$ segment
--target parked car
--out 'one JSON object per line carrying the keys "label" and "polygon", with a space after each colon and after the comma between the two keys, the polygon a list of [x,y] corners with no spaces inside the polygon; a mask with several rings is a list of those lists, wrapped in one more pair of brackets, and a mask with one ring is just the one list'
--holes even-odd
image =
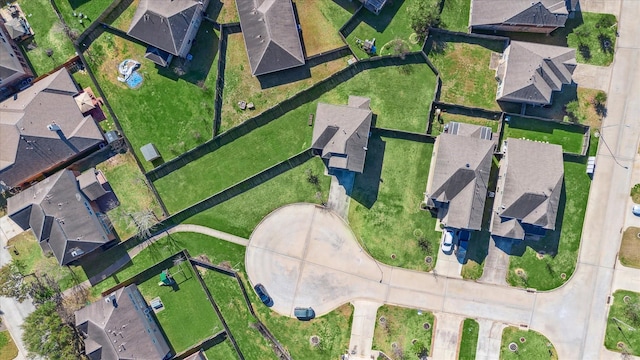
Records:
{"label": "parked car", "polygon": [[271,298],[263,285],[259,283],[260,284],[254,285],[254,289],[256,293],[262,302],[268,307],[274,306],[273,305],[273,299]]}
{"label": "parked car", "polygon": [[634,205],[632,208],[632,213],[637,216],[640,216],[640,205]]}
{"label": "parked car", "polygon": [[469,242],[468,239],[459,238],[458,245],[456,251],[456,255],[458,262],[462,264],[466,263],[466,256]]}
{"label": "parked car", "polygon": [[451,254],[454,244],[454,235],[453,231],[449,230],[445,230],[443,236],[443,238],[441,246],[442,251],[446,254]]}
{"label": "parked car", "polygon": [[303,321],[307,321],[312,319],[315,318],[315,312],[311,307],[305,308],[300,307],[296,307],[294,310],[294,314],[296,318]]}

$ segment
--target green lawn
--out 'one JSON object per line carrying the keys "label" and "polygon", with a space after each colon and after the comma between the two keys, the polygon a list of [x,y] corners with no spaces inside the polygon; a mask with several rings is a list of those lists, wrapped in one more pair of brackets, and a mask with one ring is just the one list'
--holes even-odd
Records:
{"label": "green lawn", "polygon": [[472,124],[482,126],[486,126],[491,128],[494,133],[497,133],[499,124],[499,121],[476,117],[473,117],[445,112],[441,114],[439,123],[435,118],[432,127],[431,135],[436,136],[444,131],[444,126],[450,122],[455,122]]}
{"label": "green lawn", "polygon": [[[556,223],[556,230],[548,232],[544,238],[536,241],[522,241],[520,245],[514,243],[513,252],[521,255],[510,256],[510,263],[507,281],[513,286],[534,288],[542,291],[556,288],[568,280],[575,269],[591,180],[586,173],[586,159],[582,158],[582,163],[564,161],[564,188],[560,201]],[[517,276],[515,269],[523,269],[526,276]],[[545,252],[544,256],[539,257],[537,252]],[[565,273],[565,280],[561,277]]]}
{"label": "green lawn", "polygon": [[511,116],[509,122],[505,124],[504,135],[503,139],[512,138],[524,138],[528,140],[557,144],[562,146],[564,152],[575,153],[579,154],[581,152],[583,143],[584,129],[580,126],[563,123],[558,123],[551,121],[546,121],[522,118],[515,116]]}
{"label": "green lawn", "polygon": [[[583,23],[573,29],[567,36],[567,42],[569,46],[577,49],[576,54],[576,58],[578,62],[602,66],[609,66],[613,61],[616,39],[617,25],[617,21],[614,15],[608,14],[589,13],[583,12],[581,15]],[[601,22],[609,22],[605,25],[614,24],[609,27],[600,26]],[[607,49],[604,45],[605,39],[610,44]]]}
{"label": "green lawn", "polygon": [[[403,41],[409,51],[419,51],[422,45],[417,39],[415,35],[411,36],[414,32],[410,25],[409,13],[407,10],[415,0],[398,1],[388,2],[381,11],[378,16],[368,10],[363,8],[358,14],[358,18],[353,20],[359,23],[356,28],[346,37],[348,43],[358,57],[362,59],[370,57],[356,43],[356,39],[363,40],[371,40],[375,38],[375,45],[377,49],[376,55],[387,55],[392,54],[392,45],[388,43],[394,40],[399,39]],[[433,6],[436,7],[436,1],[433,1]]]}
{"label": "green lawn", "polygon": [[[125,133],[132,145],[136,154],[143,162],[146,169],[153,168],[152,164],[144,160],[139,148],[148,143],[154,143],[165,161],[170,159],[211,138],[213,129],[213,102],[217,67],[216,63],[218,38],[210,22],[203,22],[192,48],[194,60],[184,67],[188,72],[179,78],[174,72],[174,68],[179,60],[175,60],[170,68],[158,68],[151,62],[144,59],[145,47],[124,40],[108,33],[104,33],[91,45],[86,54],[88,61],[116,114]],[[118,75],[117,66],[124,59],[134,59],[142,64],[139,70],[144,79],[140,89],[131,89],[116,79]]]}
{"label": "green lawn", "polygon": [[[373,341],[372,349],[380,350],[395,359],[413,359],[418,357],[428,355],[431,350],[433,330],[434,326],[434,317],[432,313],[428,312],[419,313],[417,309],[410,309],[387,305],[384,305],[378,309]],[[429,329],[425,329],[427,322]]]}
{"label": "green lawn", "polygon": [[208,300],[204,291],[188,263],[183,263],[180,267],[175,266],[168,269],[178,286],[158,286],[159,275],[152,277],[138,286],[146,301],[149,302],[156,297],[160,297],[165,309],[156,314],[159,323],[176,353],[182,352],[199,342],[223,329],[222,325],[215,312]]}
{"label": "green lawn", "polygon": [[619,260],[624,266],[636,268],[640,268],[640,228],[636,227],[629,227],[624,231],[619,253]]}
{"label": "green lawn", "polygon": [[19,268],[22,274],[29,274],[34,273],[40,277],[47,275],[56,281],[62,290],[65,290],[88,279],[82,267],[76,266],[60,266],[57,260],[53,255],[45,256],[43,252],[31,230],[28,230],[8,240],[8,244],[11,254],[13,260]]}
{"label": "green lawn", "polygon": [[495,79],[495,71],[489,68],[490,59],[492,50],[484,46],[459,42],[448,42],[438,40],[428,55],[430,59],[441,74],[442,86],[440,101],[448,103],[457,104],[491,110],[500,110],[496,98],[497,83]]}
{"label": "green lawn", "polygon": [[[346,106],[349,95],[370,96],[372,110],[377,117],[376,126],[420,132],[426,129],[429,102],[433,95],[435,79],[426,64],[383,67],[364,71],[330,91],[275,120],[181,168],[154,182],[170,213],[174,213],[294,155],[311,146],[312,127],[308,127],[308,116],[316,111],[317,101]],[[419,77],[423,80],[410,89],[406,87],[406,83],[415,77]],[[393,79],[383,87],[372,89],[379,79]]]}
{"label": "green lawn", "polygon": [[444,5],[441,14],[441,27],[451,31],[468,32],[469,18],[471,0],[444,0]]}
{"label": "green lawn", "polygon": [[119,154],[98,165],[97,169],[102,170],[121,204],[118,207],[108,212],[110,218],[118,235],[124,240],[136,234],[136,229],[130,214],[148,210],[152,210],[158,218],[162,218],[162,210],[151,191],[146,184],[146,180],[144,176],[140,171],[131,153]]}
{"label": "green lawn", "polygon": [[[375,259],[390,265],[419,270],[430,270],[435,263],[439,247],[441,232],[435,231],[436,219],[427,211],[422,211],[419,206],[424,197],[433,147],[433,143],[422,143],[380,136],[374,133],[369,141],[366,163],[364,173],[356,175],[349,212],[349,223],[358,239]],[[425,256],[432,256],[433,260],[429,265],[425,261]],[[425,239],[420,246],[420,238]]]}
{"label": "green lawn", "polygon": [[[72,30],[76,31],[78,35],[84,31],[92,22],[96,20],[101,13],[111,4],[113,0],[93,0],[89,1],[85,0],[54,0],[64,19],[67,24]],[[86,15],[88,18],[80,18],[79,14]],[[81,19],[83,23],[79,23]]]}
{"label": "green lawn", "polygon": [[301,27],[301,32],[306,54],[310,56],[335,49],[345,45],[338,31],[348,20],[352,15],[360,4],[359,2],[350,2],[347,0],[298,0],[295,2],[297,13]]}
{"label": "green lawn", "polygon": [[[501,360],[518,359],[547,359],[558,360],[558,355],[553,345],[546,337],[539,333],[531,330],[525,331],[521,330],[516,327],[508,327],[503,330],[500,358]],[[517,347],[517,352],[510,351],[508,347],[510,343],[516,343]],[[524,338],[524,342],[520,341]]]}
{"label": "green lawn", "polygon": [[139,2],[139,0],[133,0],[131,4],[125,9],[121,13],[111,24],[114,27],[126,32],[128,31]]}
{"label": "green lawn", "polygon": [[221,343],[215,345],[204,352],[208,359],[227,359],[231,360],[238,359],[238,356],[234,348],[229,339],[227,339]]}
{"label": "green lawn", "polygon": [[248,191],[186,220],[186,223],[199,224],[248,238],[255,227],[263,218],[274,210],[282,206],[293,203],[302,202],[316,203],[321,202],[317,197],[317,189],[307,181],[307,171],[311,170],[314,174],[319,175],[320,183],[320,189],[323,201],[327,198],[330,185],[330,178],[322,175],[325,168],[323,162],[317,157],[299,166],[263,183]]}
{"label": "green lawn", "polygon": [[473,360],[476,358],[476,354],[479,332],[479,323],[473,319],[468,318],[464,320],[462,330],[460,343],[459,348],[458,359],[463,360]]}
{"label": "green lawn", "polygon": [[0,360],[11,360],[15,359],[18,355],[18,349],[7,329],[4,331],[0,332]]}
{"label": "green lawn", "polygon": [[[73,57],[75,52],[73,45],[63,30],[63,26],[54,11],[49,0],[21,0],[17,1],[24,12],[30,25],[35,33],[33,39],[37,44],[37,48],[30,50],[26,49],[26,43],[21,44],[22,49],[36,74],[41,75],[51,70]],[[50,58],[46,53],[47,48],[53,50],[53,54]]]}
{"label": "green lawn", "polygon": [[618,352],[623,352],[634,355],[640,356],[640,331],[637,330],[640,328],[640,293],[622,290],[618,290],[613,294],[614,302],[610,308],[608,318],[604,344],[607,349]]}

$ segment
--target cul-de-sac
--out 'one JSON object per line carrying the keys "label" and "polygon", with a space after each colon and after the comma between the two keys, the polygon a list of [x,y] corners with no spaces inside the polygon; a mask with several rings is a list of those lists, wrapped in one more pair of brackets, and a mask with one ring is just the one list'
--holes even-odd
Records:
{"label": "cul-de-sac", "polygon": [[454,360],[633,360],[640,360],[640,26],[640,0],[11,0],[0,3],[0,360]]}

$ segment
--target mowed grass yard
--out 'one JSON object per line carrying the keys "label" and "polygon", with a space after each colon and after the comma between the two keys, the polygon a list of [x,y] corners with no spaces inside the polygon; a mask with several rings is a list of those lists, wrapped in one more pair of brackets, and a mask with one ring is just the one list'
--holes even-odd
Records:
{"label": "mowed grass yard", "polygon": [[434,317],[432,313],[423,311],[420,315],[417,310],[387,305],[383,305],[378,309],[373,341],[372,349],[380,350],[394,359],[402,359],[409,358],[408,354],[413,355],[419,353],[423,356],[430,355],[434,325]]}
{"label": "mowed grass yard", "polygon": [[[21,43],[21,47],[37,76],[44,74],[73,57],[75,52],[72,42],[65,33],[63,25],[54,11],[49,0],[19,0],[18,3],[24,12],[29,23],[35,34],[32,40],[37,43],[37,48],[31,50],[27,50],[27,45],[29,41]],[[46,53],[47,49],[53,50],[53,54],[49,57]]]}
{"label": "mowed grass yard", "polygon": [[8,330],[0,332],[0,360],[11,360],[15,359],[18,355],[18,349],[10,334]]}
{"label": "mowed grass yard", "polygon": [[304,49],[307,56],[311,56],[344,46],[345,45],[338,32],[341,26],[347,22],[357,8],[358,3],[345,0],[334,1],[332,0],[296,0],[295,5],[302,30],[301,32],[304,43]]}
{"label": "mowed grass yard", "polygon": [[[424,143],[388,137],[381,137],[374,132],[369,142],[364,173],[356,175],[349,212],[349,223],[358,240],[365,245],[365,249],[377,260],[387,264],[411,269],[428,271],[436,262],[441,232],[435,230],[436,220],[429,211],[420,210],[420,204],[423,200],[433,151],[433,143]],[[429,265],[425,261],[425,256],[430,256],[434,259]],[[423,246],[419,243],[423,237]]]}
{"label": "mowed grass yard", "polygon": [[476,358],[476,354],[479,332],[479,323],[473,319],[468,318],[464,320],[461,333],[461,338],[459,343],[458,356],[459,360],[472,360]]}
{"label": "mowed grass yard", "polygon": [[[94,21],[98,18],[101,13],[111,4],[113,0],[93,0],[89,1],[85,0],[54,0],[67,25],[79,35],[81,33]],[[88,18],[83,18],[85,14]],[[83,14],[82,18],[78,15]],[[79,23],[81,19],[83,23]]]}
{"label": "mowed grass yard", "polygon": [[[222,132],[236,126],[242,122],[261,113],[288,98],[339,71],[347,66],[347,56],[309,68],[307,65],[276,74],[266,75],[270,80],[268,85],[263,86],[260,79],[252,75],[242,33],[228,35],[225,65],[222,113],[222,120],[220,130]],[[238,105],[239,101],[251,102],[256,106],[254,110],[241,110]],[[293,77],[277,86],[271,86],[275,79],[283,79],[288,76]],[[298,78],[294,76],[309,71],[310,76],[303,78]]]}
{"label": "mowed grass yard", "polygon": [[111,24],[114,27],[126,32],[128,31],[140,0],[133,0],[131,4],[124,10],[119,15]]}
{"label": "mowed grass yard", "polygon": [[613,295],[614,301],[609,311],[604,344],[607,349],[618,352],[625,352],[632,355],[640,356],[640,332],[637,330],[640,325],[640,293],[623,290],[618,290]]}
{"label": "mowed grass yard", "polygon": [[230,23],[239,22],[239,18],[238,14],[235,0],[226,0],[222,1],[210,1],[207,11],[207,15],[211,18],[215,18],[217,22],[222,24],[226,23]]}
{"label": "mowed grass yard", "polygon": [[238,356],[233,346],[228,338],[222,342],[208,349],[204,352],[208,360],[209,359],[227,359],[231,360],[238,359]]}
{"label": "mowed grass yard", "polygon": [[511,138],[524,139],[541,142],[547,142],[553,144],[561,145],[564,152],[575,153],[580,154],[582,149],[585,130],[581,126],[573,125],[569,123],[559,123],[551,121],[547,121],[510,116],[509,122],[505,122],[504,139]]}
{"label": "mowed grass yard", "polygon": [[146,183],[146,179],[139,169],[131,152],[123,154],[119,154],[102,163],[98,164],[96,168],[102,171],[109,182],[120,203],[120,205],[107,213],[112,222],[117,233],[122,240],[127,239],[136,234],[136,229],[130,215],[139,212],[150,210],[154,212],[158,218],[162,218],[163,213],[161,208]]}
{"label": "mowed grass yard", "polygon": [[640,268],[640,228],[634,227],[629,227],[624,231],[621,246],[620,245],[619,259],[623,266],[636,268]]}
{"label": "mowed grass yard", "polygon": [[469,16],[471,4],[471,0],[443,0],[444,2],[443,8],[441,14],[441,27],[451,31],[468,32]]}
{"label": "mowed grass yard", "polygon": [[[356,38],[362,41],[375,39],[375,45],[377,49],[376,55],[387,55],[392,54],[392,47],[390,42],[397,39],[401,40],[406,46],[409,51],[419,51],[423,44],[416,37],[412,28],[411,29],[408,9],[415,0],[397,0],[386,4],[378,15],[364,8],[361,9],[357,18],[353,20],[358,23],[354,30],[346,36],[347,42],[357,56],[361,59],[367,58],[370,56],[356,44]],[[434,8],[436,5],[436,0],[432,1]]]}
{"label": "mowed grass yard", "polygon": [[[148,143],[153,143],[166,161],[211,138],[213,129],[214,93],[217,68],[216,66],[218,35],[210,23],[203,21],[192,49],[194,58],[185,68],[187,72],[182,76],[177,76],[173,70],[177,60],[168,68],[158,68],[151,62],[144,59],[145,47],[125,40],[108,33],[102,34],[88,49],[86,56],[100,84],[136,154],[147,170],[153,167],[152,163],[145,162],[139,148]],[[144,79],[139,89],[131,89],[116,79],[119,75],[117,66],[125,59],[134,59],[142,64],[139,70]]]}
{"label": "mowed grass yard", "polygon": [[451,122],[455,122],[471,124],[475,125],[482,126],[490,127],[494,133],[497,133],[499,125],[499,120],[492,120],[484,118],[477,117],[473,117],[445,112],[440,114],[440,119],[439,123],[435,118],[432,127],[431,135],[436,136],[443,132],[445,125]]}
{"label": "mowed grass yard", "polygon": [[458,42],[447,42],[438,40],[430,50],[428,56],[440,73],[442,82],[440,101],[455,104],[500,111],[496,98],[497,83],[495,79],[495,71],[489,68],[492,50],[480,45]]}
{"label": "mowed grass yard", "polygon": [[[500,357],[501,360],[519,359],[546,359],[557,360],[558,356],[553,344],[543,335],[532,330],[525,331],[521,330],[516,327],[511,326],[503,329]],[[516,353],[508,349],[510,343],[516,343],[518,348]],[[525,342],[521,342],[521,338],[524,338]]]}
{"label": "mowed grass yard", "polygon": [[[570,278],[575,269],[591,180],[586,173],[586,158],[581,158],[580,162],[564,161],[564,189],[561,195],[557,216],[555,230],[548,232],[544,238],[536,241],[523,241],[518,245],[514,244],[513,253],[523,254],[510,256],[509,271],[507,275],[507,281],[513,286],[532,288],[542,291],[557,288]],[[525,276],[520,276],[516,274],[516,269],[523,269]],[[539,256],[538,252],[544,252],[545,256]],[[564,273],[566,278],[561,278]]]}
{"label": "mowed grass yard", "polygon": [[[372,112],[377,116],[376,126],[418,132],[426,130],[429,101],[433,95],[435,80],[426,63],[410,65],[383,67],[364,71],[326,93],[291,111],[263,126],[200,158],[154,182],[156,187],[169,211],[173,213],[193,204],[300,152],[310,147],[312,138],[312,127],[308,126],[309,114],[315,114],[317,103],[322,102],[346,106],[349,95],[370,96]],[[423,80],[410,89],[406,88],[406,82],[418,77]],[[388,85],[371,90],[381,78],[389,79]]]}
{"label": "mowed grass yard", "polygon": [[155,314],[162,328],[176,354],[185,350],[223,329],[222,324],[208,300],[202,287],[188,262],[186,262],[178,266],[174,266],[168,269],[176,284],[172,286],[159,286],[160,273],[137,285],[148,304],[153,298],[160,297],[165,309]]}

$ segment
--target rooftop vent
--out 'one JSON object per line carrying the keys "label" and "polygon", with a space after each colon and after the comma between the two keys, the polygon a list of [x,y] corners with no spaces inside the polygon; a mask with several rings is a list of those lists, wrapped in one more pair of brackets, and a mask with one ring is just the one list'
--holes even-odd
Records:
{"label": "rooftop vent", "polygon": [[53,131],[61,131],[61,129],[57,123],[53,122],[52,123],[47,125],[48,130]]}

